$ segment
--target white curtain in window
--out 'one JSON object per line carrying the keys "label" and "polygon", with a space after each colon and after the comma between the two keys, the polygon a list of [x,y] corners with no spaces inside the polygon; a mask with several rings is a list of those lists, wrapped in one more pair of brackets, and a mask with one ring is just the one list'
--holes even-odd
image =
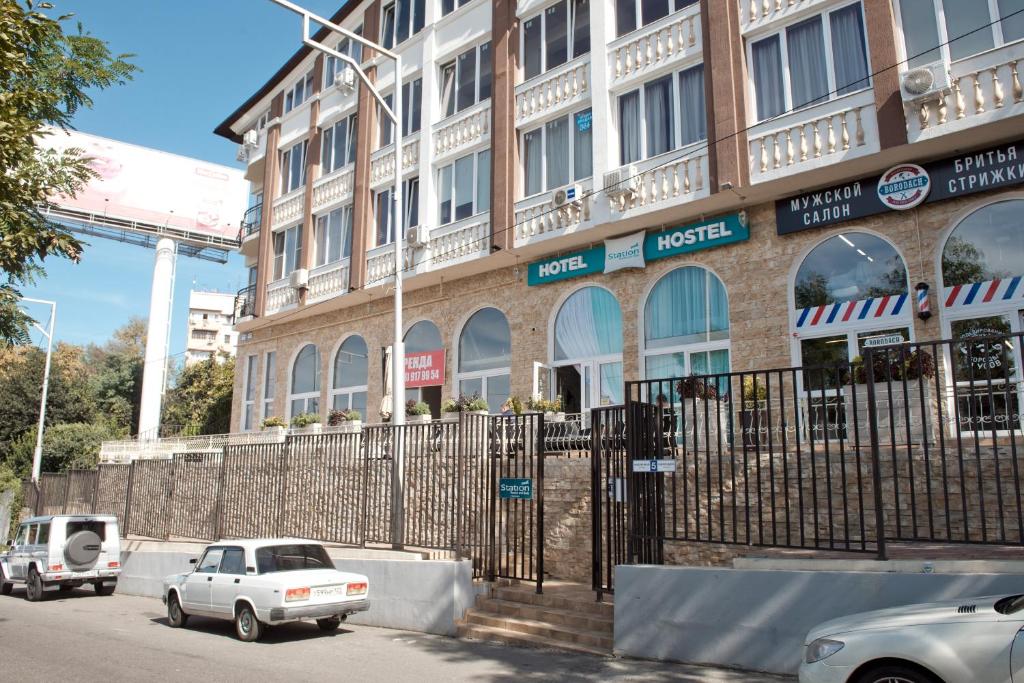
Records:
{"label": "white curtain in window", "polygon": [[645,339],[647,348],[655,348],[706,341],[709,324],[707,306],[707,271],[700,267],[688,266],[671,271],[657,283],[649,296],[645,310]]}
{"label": "white curtain in window", "polygon": [[785,101],[783,89],[782,64],[779,36],[773,36],[753,44],[752,51],[754,78],[756,92],[758,120],[765,120],[782,114],[785,110]]}
{"label": "white curtain in window", "polygon": [[621,164],[627,164],[640,159],[640,112],[639,91],[634,91],[619,97],[620,131],[620,154]]}
{"label": "white curtain in window", "polygon": [[593,173],[592,167],[593,147],[592,133],[593,135],[591,109],[573,115],[573,133],[574,137],[573,148],[574,180],[579,180],[590,177]]}
{"label": "white curtain in window", "polygon": [[705,97],[704,67],[700,65],[683,71],[679,75],[679,83],[681,122],[681,144],[685,146],[706,139],[707,133]]}
{"label": "white curtain in window", "polygon": [[840,95],[859,90],[868,86],[868,68],[862,17],[860,5],[854,4],[831,13],[830,18],[831,33],[836,89]]}
{"label": "white curtain in window", "polygon": [[570,180],[570,165],[571,161],[569,143],[568,118],[560,118],[546,124],[546,152],[545,156],[547,176],[546,189],[550,190],[554,188],[566,185]]}
{"label": "white curtain in window", "polygon": [[827,99],[829,91],[822,24],[819,16],[787,28],[786,32],[792,95],[792,107],[797,108]]}
{"label": "white curtain in window", "polygon": [[542,181],[543,169],[542,129],[538,129],[524,133],[523,138],[524,177],[525,195],[530,196],[541,192],[543,187]]}
{"label": "white curtain in window", "polygon": [[674,121],[672,99],[672,84],[671,75],[644,85],[645,97],[646,138],[647,146],[645,158],[649,158],[666,152],[674,148]]}
{"label": "white curtain in window", "polygon": [[559,311],[555,324],[555,360],[575,360],[591,358],[622,352],[622,324],[621,311],[618,302],[610,292],[598,287],[586,287],[570,295]]}

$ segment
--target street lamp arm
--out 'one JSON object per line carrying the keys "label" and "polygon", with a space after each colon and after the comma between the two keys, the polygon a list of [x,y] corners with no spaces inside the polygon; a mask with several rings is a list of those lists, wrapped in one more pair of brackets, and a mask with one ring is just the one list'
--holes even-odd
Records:
{"label": "street lamp arm", "polygon": [[311,39],[307,36],[304,36],[303,43],[310,47],[321,51],[351,66],[356,74],[371,93],[378,104],[383,109],[385,114],[397,125],[399,121],[399,118],[376,88],[374,83],[370,81],[361,67],[353,58]]}
{"label": "street lamp arm", "polygon": [[310,20],[361,44],[392,59],[396,59],[398,55],[394,52],[362,36],[340,26],[308,10],[297,5],[289,0],[270,0],[282,7],[298,14],[304,18],[304,41],[308,37]]}

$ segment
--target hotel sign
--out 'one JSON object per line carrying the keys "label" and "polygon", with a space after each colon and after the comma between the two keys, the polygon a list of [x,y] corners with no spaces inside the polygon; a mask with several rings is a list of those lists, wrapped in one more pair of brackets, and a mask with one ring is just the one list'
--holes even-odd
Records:
{"label": "hotel sign", "polygon": [[893,210],[904,210],[915,206],[1024,183],[1024,142],[1017,142],[917,166],[913,164],[902,164],[882,174],[776,201],[777,234],[783,235],[883,213]]}
{"label": "hotel sign", "polygon": [[749,229],[738,213],[724,217],[652,233],[641,232],[630,236],[608,240],[602,245],[589,249],[531,263],[528,268],[528,285],[534,286],[597,273],[608,273],[627,268],[644,268],[647,262],[677,255],[749,240]]}

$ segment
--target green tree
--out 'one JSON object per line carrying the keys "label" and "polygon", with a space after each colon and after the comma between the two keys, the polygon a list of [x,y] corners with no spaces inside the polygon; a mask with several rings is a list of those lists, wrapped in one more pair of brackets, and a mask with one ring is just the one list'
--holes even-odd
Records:
{"label": "green tree", "polygon": [[808,274],[795,284],[795,302],[798,309],[830,303],[834,300],[829,291],[828,282],[824,274],[813,272]]}
{"label": "green tree", "polygon": [[0,0],[0,183],[0,342],[27,342],[30,319],[18,306],[21,288],[44,274],[42,263],[48,255],[79,261],[83,245],[72,234],[46,218],[44,211],[51,196],[76,194],[93,175],[81,150],[69,150],[60,153],[43,149],[39,142],[52,131],[50,127],[67,128],[78,109],[93,105],[87,89],[109,87],[127,82],[136,68],[127,61],[130,55],[112,55],[106,43],[86,33],[79,23],[76,33],[65,33],[64,27],[70,16],[51,18],[37,10],[52,10],[52,3],[11,0]]}
{"label": "green tree", "polygon": [[959,237],[950,237],[943,251],[942,260],[943,283],[947,286],[959,285],[985,281],[997,276],[987,271],[985,255],[974,245]]}
{"label": "green tree", "polygon": [[179,425],[189,434],[213,434],[229,432],[235,361],[233,357],[212,358],[184,367],[173,389],[168,392],[164,410],[163,423],[167,425]]}
{"label": "green tree", "polygon": [[139,318],[133,318],[125,325],[115,331],[111,339],[102,346],[90,345],[85,352],[86,359],[94,371],[92,390],[99,410],[112,424],[133,434],[137,433],[144,361],[146,334],[146,322]]}

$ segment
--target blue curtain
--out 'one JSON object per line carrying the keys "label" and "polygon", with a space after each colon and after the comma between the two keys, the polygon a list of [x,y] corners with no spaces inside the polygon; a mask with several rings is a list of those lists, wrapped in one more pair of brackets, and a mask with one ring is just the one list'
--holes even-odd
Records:
{"label": "blue curtain", "polygon": [[598,287],[587,287],[572,294],[563,305],[555,320],[555,360],[586,359],[622,352],[622,322],[620,306],[614,296],[606,290]]}
{"label": "blue curtain", "polygon": [[711,340],[728,338],[729,328],[728,300],[724,286],[718,278],[705,269],[694,266],[687,266],[671,271],[656,284],[649,297],[645,309],[645,348],[657,348]]}
{"label": "blue curtain", "polygon": [[683,71],[679,75],[679,90],[682,133],[681,144],[685,146],[706,139],[707,135],[704,70],[703,64]]}
{"label": "blue curtain", "polygon": [[863,22],[859,3],[835,11],[830,15],[831,37],[835,68],[836,88],[839,95],[844,94],[868,87],[868,69]]}
{"label": "blue curtain", "polygon": [[816,17],[787,28],[787,43],[793,108],[798,108],[809,104],[822,102],[828,99],[828,78],[826,68],[823,29],[820,17]]}
{"label": "blue curtain", "polygon": [[756,89],[757,109],[758,120],[762,121],[779,115],[785,111],[780,43],[778,36],[773,36],[752,44],[753,75]]}

